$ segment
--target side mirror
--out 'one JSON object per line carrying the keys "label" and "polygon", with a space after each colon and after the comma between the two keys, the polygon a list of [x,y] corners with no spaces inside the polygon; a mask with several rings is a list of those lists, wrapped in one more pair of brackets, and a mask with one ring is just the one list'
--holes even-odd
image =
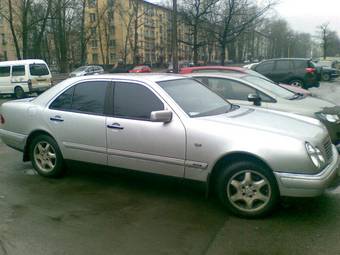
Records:
{"label": "side mirror", "polygon": [[151,112],[150,120],[153,122],[160,122],[167,123],[171,121],[172,119],[172,112],[167,110],[163,110],[161,111],[155,111]]}
{"label": "side mirror", "polygon": [[261,106],[261,97],[259,95],[255,94],[249,94],[248,97],[248,101],[250,102],[254,102],[252,103],[256,106]]}

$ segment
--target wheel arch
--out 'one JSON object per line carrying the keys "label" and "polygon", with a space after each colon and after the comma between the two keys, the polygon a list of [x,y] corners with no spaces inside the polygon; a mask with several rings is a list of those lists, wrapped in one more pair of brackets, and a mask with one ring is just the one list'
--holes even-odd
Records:
{"label": "wheel arch", "polygon": [[223,169],[223,168],[228,166],[234,163],[242,161],[249,161],[260,165],[264,167],[272,172],[272,168],[270,166],[265,160],[258,156],[254,154],[248,152],[236,151],[237,152],[232,152],[224,155],[219,158],[214,165],[212,169],[212,170],[208,176],[206,193],[207,195],[211,193],[213,191],[216,179],[218,175]]}
{"label": "wheel arch", "polygon": [[34,138],[40,135],[47,135],[54,139],[55,141],[55,139],[50,133],[45,130],[39,129],[40,130],[35,130],[30,133],[27,138],[26,141],[23,154],[23,161],[25,162],[30,161],[29,150],[30,143],[31,143]]}

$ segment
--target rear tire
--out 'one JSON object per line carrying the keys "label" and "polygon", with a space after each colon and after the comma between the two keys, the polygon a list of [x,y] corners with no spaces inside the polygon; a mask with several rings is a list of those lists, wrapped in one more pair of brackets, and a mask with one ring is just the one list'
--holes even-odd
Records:
{"label": "rear tire", "polygon": [[20,99],[25,97],[25,93],[23,89],[21,88],[23,87],[16,87],[14,90],[14,92],[15,98]]}
{"label": "rear tire", "polygon": [[322,80],[326,81],[330,81],[331,79],[331,75],[327,73],[323,73],[322,76]]}
{"label": "rear tire", "polygon": [[62,176],[64,173],[64,161],[62,155],[58,146],[55,140],[51,137],[47,135],[40,135],[32,139],[29,149],[30,157],[32,164],[35,169],[41,176],[54,178]]}
{"label": "rear tire", "polygon": [[273,211],[279,200],[279,192],[275,178],[269,169],[259,164],[254,163],[250,161],[240,161],[223,168],[218,175],[215,183],[217,194],[222,204],[234,214],[246,218],[253,218],[262,217]]}
{"label": "rear tire", "polygon": [[303,81],[298,79],[295,79],[291,81],[290,80],[289,84],[296,87],[304,88],[304,82]]}

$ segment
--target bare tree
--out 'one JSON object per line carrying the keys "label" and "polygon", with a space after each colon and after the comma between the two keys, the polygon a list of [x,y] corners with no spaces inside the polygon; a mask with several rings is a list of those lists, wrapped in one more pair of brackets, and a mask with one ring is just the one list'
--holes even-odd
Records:
{"label": "bare tree", "polygon": [[193,60],[195,65],[197,65],[199,52],[200,48],[208,44],[207,38],[202,36],[205,30],[209,30],[209,26],[207,21],[207,17],[211,12],[213,6],[220,0],[183,0],[180,10],[180,18],[183,23],[188,27],[189,31],[189,38],[185,38],[179,41],[192,47],[193,53]]}
{"label": "bare tree", "polygon": [[215,14],[212,21],[209,22],[214,25],[216,38],[220,46],[221,56],[220,55],[221,64],[224,65],[225,64],[227,44],[233,41],[244,31],[250,26],[254,25],[255,22],[269,10],[271,9],[275,2],[270,0],[262,6],[257,6],[255,2],[250,0],[220,0],[216,6],[215,10]]}

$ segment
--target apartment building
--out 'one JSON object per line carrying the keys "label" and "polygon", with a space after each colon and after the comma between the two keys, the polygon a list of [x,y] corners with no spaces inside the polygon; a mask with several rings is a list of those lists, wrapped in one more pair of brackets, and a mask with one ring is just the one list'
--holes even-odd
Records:
{"label": "apartment building", "polygon": [[0,14],[0,61],[14,60],[16,59],[16,55],[14,45],[12,41],[12,34],[11,34],[8,22],[5,21],[4,16],[3,18]]}
{"label": "apartment building", "polygon": [[[166,64],[171,62],[172,50],[171,46],[172,34],[172,13],[171,9],[160,6],[141,0],[89,0],[86,10],[86,25],[88,33],[89,41],[87,45],[87,62],[93,64],[115,64],[121,61],[127,63],[132,63],[134,62],[152,64]],[[181,42],[190,40],[190,29],[179,21],[178,28],[178,33],[179,43],[178,48],[179,60],[192,60],[192,47]],[[215,60],[219,57],[217,45],[209,45],[201,49],[200,55],[202,61],[206,62]]]}

